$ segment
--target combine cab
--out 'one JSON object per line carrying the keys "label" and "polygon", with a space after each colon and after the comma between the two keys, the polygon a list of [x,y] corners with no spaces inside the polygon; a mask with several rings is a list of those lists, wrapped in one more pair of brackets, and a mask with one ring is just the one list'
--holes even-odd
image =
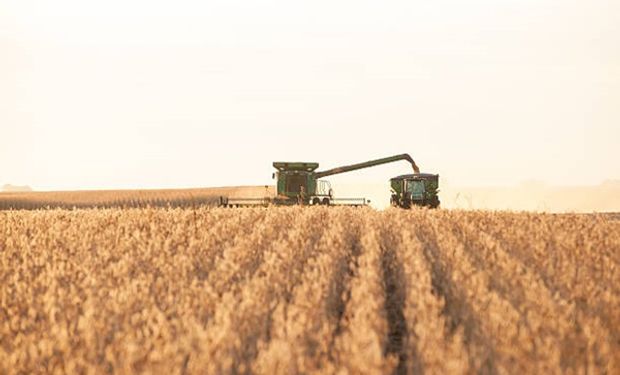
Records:
{"label": "combine cab", "polygon": [[419,173],[411,174],[398,176],[390,179],[390,183],[392,192],[391,201],[392,206],[404,208],[410,208],[413,206],[417,206],[433,208],[438,208],[440,204],[438,193],[438,180],[439,176],[435,174]]}

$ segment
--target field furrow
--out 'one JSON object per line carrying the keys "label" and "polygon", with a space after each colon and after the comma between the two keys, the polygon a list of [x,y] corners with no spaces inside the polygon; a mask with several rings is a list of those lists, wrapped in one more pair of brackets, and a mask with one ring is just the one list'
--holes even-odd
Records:
{"label": "field furrow", "polygon": [[397,226],[393,230],[385,232],[386,246],[390,252],[389,268],[393,275],[396,284],[403,296],[403,318],[407,326],[405,344],[402,349],[407,353],[406,373],[451,374],[464,373],[467,368],[468,353],[463,345],[462,330],[454,330],[449,325],[448,319],[444,316],[445,300],[435,292],[432,281],[433,277],[431,267],[424,255],[422,242],[418,239],[415,228],[395,219],[392,212],[387,219]]}
{"label": "field furrow", "polygon": [[346,301],[345,293],[349,285],[351,268],[357,255],[357,242],[359,234],[359,219],[349,214],[336,220],[329,214],[330,222],[334,223],[315,245],[318,256],[309,260],[303,272],[299,285],[294,288],[288,303],[279,304],[273,314],[268,340],[261,342],[258,356],[253,366],[255,372],[264,373],[274,369],[279,373],[334,373],[335,369],[331,354],[334,337],[338,332]]}
{"label": "field furrow", "polygon": [[381,233],[381,222],[375,217],[366,217],[361,228],[360,241],[361,250],[350,286],[350,295],[344,310],[343,321],[333,349],[333,356],[337,370],[352,373],[389,373],[395,370],[398,364],[398,355],[388,352],[390,341],[389,334],[390,330],[386,305],[386,297],[382,262]]}
{"label": "field furrow", "polygon": [[[460,256],[462,244],[453,242],[452,238],[441,233],[437,217],[420,221],[421,216],[418,212],[412,219],[420,223],[416,231],[419,239],[422,243],[423,254],[430,265],[433,292],[438,295],[445,301],[443,313],[448,323],[451,332],[462,330],[465,346],[467,350],[469,371],[479,373],[496,373],[498,369],[498,357],[492,330],[486,329],[485,324],[491,323],[478,314],[486,312],[493,296],[485,288],[483,276],[475,273],[470,264],[460,264],[461,261],[454,263],[454,258]],[[500,310],[490,310],[496,313],[504,313],[504,306],[494,306]],[[495,324],[500,324],[500,316],[493,316]]]}
{"label": "field furrow", "polygon": [[[290,300],[293,291],[299,284],[303,270],[308,261],[317,255],[317,243],[325,231],[325,224],[321,227],[315,223],[326,222],[320,220],[320,216],[308,212],[296,218],[284,216],[279,219],[288,220],[293,224],[290,231],[280,233],[285,235],[259,248],[264,248],[263,261],[257,266],[255,271],[247,274],[245,281],[238,280],[232,289],[223,292],[218,300],[213,317],[208,323],[200,352],[189,358],[188,368],[196,370],[204,369],[211,373],[233,372],[244,373],[251,371],[254,360],[258,356],[259,342],[269,339],[273,320],[273,313],[282,302]],[[311,224],[313,229],[311,233],[305,232]],[[211,361],[210,358],[222,358],[217,362]],[[289,209],[290,214],[296,213]]]}

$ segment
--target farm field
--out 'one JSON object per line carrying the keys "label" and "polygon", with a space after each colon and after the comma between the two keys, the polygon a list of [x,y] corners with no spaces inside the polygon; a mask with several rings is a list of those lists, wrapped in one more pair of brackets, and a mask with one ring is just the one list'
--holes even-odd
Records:
{"label": "farm field", "polygon": [[262,186],[241,186],[237,187],[227,187],[180,189],[122,190],[59,191],[41,192],[0,192],[0,210],[61,208],[65,209],[82,208],[125,208],[148,207],[179,207],[214,206],[218,204],[220,196],[255,198],[261,198],[274,195],[274,188]]}
{"label": "farm field", "polygon": [[620,222],[610,215],[561,215],[472,211],[369,209],[310,207],[228,209],[202,207],[195,209],[154,208],[0,211],[0,373],[282,373],[413,373],[441,374],[478,373],[620,373]]}

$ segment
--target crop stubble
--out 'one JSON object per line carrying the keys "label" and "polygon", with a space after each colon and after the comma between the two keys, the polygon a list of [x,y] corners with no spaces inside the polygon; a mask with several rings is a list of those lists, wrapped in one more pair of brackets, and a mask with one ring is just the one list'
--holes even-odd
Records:
{"label": "crop stubble", "polygon": [[0,373],[34,372],[109,373],[161,372],[182,373],[617,373],[620,359],[620,222],[601,216],[413,210],[386,210],[299,207],[262,209],[121,209],[25,211],[0,211]]}

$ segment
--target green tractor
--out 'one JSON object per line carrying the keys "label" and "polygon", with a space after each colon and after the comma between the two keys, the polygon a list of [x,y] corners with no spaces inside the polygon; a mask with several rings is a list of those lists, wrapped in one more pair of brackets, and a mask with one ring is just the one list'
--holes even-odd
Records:
{"label": "green tractor", "polygon": [[392,194],[390,201],[392,206],[404,208],[410,208],[415,205],[423,207],[438,208],[440,204],[438,193],[439,176],[437,174],[419,173],[398,176],[390,179]]}

